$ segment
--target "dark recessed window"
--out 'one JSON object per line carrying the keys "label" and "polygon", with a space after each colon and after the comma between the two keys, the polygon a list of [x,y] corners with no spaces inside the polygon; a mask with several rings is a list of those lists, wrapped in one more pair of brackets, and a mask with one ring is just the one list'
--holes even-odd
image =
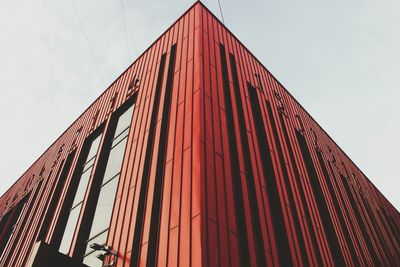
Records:
{"label": "dark recessed window", "polygon": [[2,229],[0,229],[0,238],[1,236],[0,243],[0,259],[2,258],[2,254],[6,249],[12,238],[16,229],[21,218],[21,216],[26,208],[28,198],[27,196],[22,200],[10,211],[8,213],[3,219],[6,222],[4,223],[6,227]]}

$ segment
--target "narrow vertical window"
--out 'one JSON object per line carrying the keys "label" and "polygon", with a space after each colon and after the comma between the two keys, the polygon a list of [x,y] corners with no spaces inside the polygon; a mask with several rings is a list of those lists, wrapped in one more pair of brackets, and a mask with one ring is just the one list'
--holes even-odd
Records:
{"label": "narrow vertical window", "polygon": [[245,218],[243,188],[240,173],[238,151],[235,131],[233,110],[230,90],[229,77],[226,57],[225,48],[221,43],[220,45],[220,52],[222,73],[224,97],[225,99],[225,109],[227,124],[227,128],[231,166],[232,180],[234,199],[236,223],[237,223],[237,229],[240,265],[243,266],[250,266],[250,256],[246,226]]}
{"label": "narrow vertical window", "polygon": [[338,237],[335,231],[332,218],[329,212],[328,208],[319,179],[317,175],[313,161],[304,136],[298,131],[296,131],[297,138],[306,168],[312,189],[313,189],[313,193],[316,199],[316,202],[320,216],[324,226],[329,243],[331,247],[331,252],[335,265],[340,266],[344,266],[345,262],[339,242]]}
{"label": "narrow vertical window", "polygon": [[38,240],[43,240],[48,232],[50,225],[52,220],[59,200],[63,189],[65,184],[66,179],[71,167],[73,159],[75,155],[75,150],[71,153],[70,153],[65,161],[64,166],[62,162],[60,165],[60,171],[62,165],[62,169],[61,174],[57,173],[56,180],[56,184],[54,190],[53,195],[51,199],[44,219],[39,233],[37,239]]}
{"label": "narrow vertical window", "polygon": [[[32,197],[29,202],[27,197],[26,199],[27,203],[23,209],[29,211],[34,212],[34,209],[38,208],[37,207],[37,205],[35,208],[35,201],[38,196],[44,180],[40,180],[37,184],[33,186],[33,190],[34,192]],[[23,231],[24,227],[27,223],[28,217],[30,216],[22,216],[24,215],[24,211],[22,211],[15,226],[20,225],[19,232],[15,227],[13,235],[15,235],[14,240],[18,240],[21,238],[21,234],[23,234]],[[15,252],[17,248],[17,242],[13,242],[15,243],[10,243],[10,246],[9,251],[11,251],[14,253],[9,253],[5,259],[4,258],[3,262],[10,262],[12,256]]]}
{"label": "narrow vertical window", "polygon": [[370,220],[372,226],[372,230],[375,232],[378,239],[379,243],[382,247],[382,249],[387,259],[391,266],[394,266],[393,257],[388,246],[387,242],[384,241],[382,235],[381,230],[378,226],[376,220],[376,219],[371,209],[364,196],[362,195],[360,196],[362,203],[363,203],[368,216]]}
{"label": "narrow vertical window", "polygon": [[311,219],[310,211],[307,205],[306,195],[303,187],[300,180],[300,173],[295,159],[295,155],[291,143],[287,129],[282,113],[279,113],[279,117],[284,135],[287,148],[289,152],[290,158],[294,171],[301,201],[303,206],[307,224],[310,230],[310,234],[313,247],[314,246],[317,259],[317,265],[322,266],[323,264],[322,259],[321,252],[319,248],[315,230],[313,227]]}
{"label": "narrow vertical window", "polygon": [[116,124],[114,133],[111,139],[111,146],[103,177],[102,178],[94,214],[88,237],[85,243],[84,263],[90,266],[102,266],[101,261],[94,256],[97,254],[94,250],[90,248],[90,244],[94,243],[101,244],[105,244],[107,237],[117,190],[121,169],[126,147],[134,107],[133,102],[118,118]]}
{"label": "narrow vertical window", "polygon": [[68,254],[74,234],[79,215],[81,210],[83,201],[87,187],[89,182],[101,139],[102,134],[98,134],[91,143],[89,151],[85,160],[80,169],[83,169],[78,179],[79,181],[78,187],[76,188],[75,195],[72,202],[72,207],[68,211],[68,219],[64,230],[59,249],[60,253]]}
{"label": "narrow vertical window", "polygon": [[145,213],[146,198],[148,189],[150,170],[153,154],[153,147],[155,142],[155,138],[157,119],[160,103],[161,93],[163,81],[164,71],[166,59],[166,54],[162,54],[159,67],[154,95],[153,105],[153,109],[151,113],[150,124],[147,143],[146,146],[146,151],[143,170],[141,177],[140,193],[139,198],[137,216],[134,233],[133,247],[132,248],[131,266],[138,266],[139,261],[138,257],[140,250],[143,228]]}
{"label": "narrow vertical window", "polygon": [[241,89],[239,83],[239,78],[236,65],[236,60],[233,54],[230,54],[229,58],[230,60],[231,70],[233,81],[234,97],[237,110],[236,114],[238,119],[238,123],[240,134],[240,139],[237,141],[241,142],[242,148],[243,149],[246,177],[246,183],[248,191],[248,196],[251,208],[251,215],[254,232],[255,247],[256,253],[257,261],[260,266],[266,266],[265,252],[263,242],[261,226],[258,203],[256,193],[254,177],[250,155],[250,150],[247,133],[246,125],[244,115],[244,109],[240,93]]}
{"label": "narrow vertical window", "polygon": [[346,194],[349,200],[357,221],[367,245],[368,249],[370,252],[375,266],[378,266],[382,264],[380,260],[378,258],[378,254],[377,256],[376,251],[371,241],[371,237],[367,231],[366,225],[364,223],[362,219],[362,216],[359,209],[358,208],[355,200],[353,196],[350,188],[345,178],[341,173],[340,176],[346,192]]}
{"label": "narrow vertical window", "polygon": [[19,202],[12,210],[8,212],[8,214],[3,217],[4,223],[3,227],[0,231],[1,236],[0,237],[1,238],[0,243],[0,259],[2,258],[3,254],[12,238],[12,237],[24,211],[26,207],[28,196],[27,196]]}
{"label": "narrow vertical window", "polygon": [[[267,100],[267,109],[271,124],[274,138],[276,145],[282,172],[283,176],[283,184],[287,191],[290,204],[296,212],[292,217],[294,221],[295,230],[296,230],[299,243],[300,247],[300,252],[302,256],[303,263],[306,265],[309,265],[306,248],[305,249],[304,239],[302,234],[299,216],[301,216],[301,212],[296,208],[293,191],[292,191],[288,175],[287,166],[285,161],[281,144],[276,123],[274,119],[272,108],[269,102]],[[279,102],[280,104],[279,109],[283,110],[283,106],[281,98]],[[283,114],[280,111],[279,114]]]}
{"label": "narrow vertical window", "polygon": [[277,178],[273,169],[273,163],[268,142],[268,138],[265,125],[262,116],[262,111],[260,106],[255,88],[249,87],[248,88],[256,134],[261,158],[263,171],[266,187],[269,205],[271,210],[271,215],[273,223],[274,234],[278,248],[278,253],[279,261],[282,266],[293,266],[291,259],[289,240],[285,228],[283,211],[286,207],[282,204],[278,187]]}
{"label": "narrow vertical window", "polygon": [[[397,242],[397,244],[400,248],[400,230],[389,215],[387,213],[384,208],[381,208],[382,214],[383,214],[385,219],[391,230],[392,235],[394,236]],[[382,219],[383,221],[383,218]]]}
{"label": "narrow vertical window", "polygon": [[148,251],[147,256],[149,266],[155,266],[157,262],[158,253],[158,241],[161,216],[162,192],[165,175],[165,164],[168,135],[168,128],[170,117],[170,110],[172,98],[173,82],[175,69],[176,51],[176,43],[171,48],[169,65],[168,68],[164,101],[162,111],[162,117],[159,144],[156,167],[156,178],[154,186],[153,201],[151,216]]}
{"label": "narrow vertical window", "polygon": [[[32,198],[31,198],[29,203],[28,204],[29,199],[26,195],[25,200],[20,201],[21,205],[23,205],[21,210],[17,213],[18,218],[17,219],[13,225],[11,234],[4,248],[5,249],[7,249],[7,245],[11,247],[7,250],[10,251],[15,252],[16,242],[12,243],[10,243],[12,239],[17,240],[19,240],[20,236],[21,236],[22,230],[17,231],[17,226],[20,225],[25,225],[27,220],[27,216],[23,216],[25,212],[25,210],[32,210],[39,192],[42,185],[43,180],[40,180],[38,184],[34,187],[34,192]],[[9,262],[13,254],[14,253],[9,253],[8,255],[2,255],[8,257],[3,260],[3,262]],[[4,254],[5,250],[4,249],[3,254]]]}
{"label": "narrow vertical window", "polygon": [[320,151],[316,149],[316,152],[319,163],[322,169],[323,174],[332,200],[340,223],[346,240],[347,245],[350,251],[353,262],[356,266],[360,266],[360,263],[356,252],[355,247],[351,239],[350,233],[348,228],[345,222],[343,214],[339,204],[339,196],[335,194],[333,186],[327,169],[321,152]]}

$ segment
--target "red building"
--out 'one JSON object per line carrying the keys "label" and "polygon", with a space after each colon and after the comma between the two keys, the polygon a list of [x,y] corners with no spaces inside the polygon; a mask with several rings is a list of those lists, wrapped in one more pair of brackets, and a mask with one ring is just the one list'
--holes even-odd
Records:
{"label": "red building", "polygon": [[158,39],[64,132],[0,199],[0,266],[85,266],[81,263],[91,266],[107,266],[320,266],[400,266],[400,214],[290,94],[228,29],[199,2],[186,12]]}

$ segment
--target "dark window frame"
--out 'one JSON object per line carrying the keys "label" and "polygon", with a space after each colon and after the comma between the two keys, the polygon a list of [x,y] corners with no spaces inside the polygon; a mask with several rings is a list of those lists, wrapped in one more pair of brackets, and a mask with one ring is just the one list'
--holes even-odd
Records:
{"label": "dark window frame", "polygon": [[[100,192],[103,185],[103,180],[111,150],[118,144],[113,145],[113,141],[126,131],[130,126],[123,129],[115,138],[114,136],[117,126],[118,120],[122,114],[136,104],[137,93],[135,93],[127,100],[115,111],[114,111],[110,117],[108,126],[103,133],[103,141],[100,145],[97,158],[95,163],[96,167],[91,176],[92,182],[86,193],[87,197],[83,204],[80,216],[82,217],[81,224],[77,226],[74,235],[76,238],[76,242],[74,247],[70,249],[70,254],[72,250],[72,258],[82,261],[85,255],[86,248],[94,218]],[[120,172],[112,178],[108,179],[107,183],[116,178],[120,174],[121,170]],[[135,108],[133,108],[131,120],[132,121]],[[115,207],[115,199],[114,201],[112,211]],[[119,182],[118,180],[117,190],[118,190]],[[130,135],[128,130],[127,137]],[[102,233],[98,233],[96,236],[100,235]],[[119,142],[125,139],[123,138]]]}

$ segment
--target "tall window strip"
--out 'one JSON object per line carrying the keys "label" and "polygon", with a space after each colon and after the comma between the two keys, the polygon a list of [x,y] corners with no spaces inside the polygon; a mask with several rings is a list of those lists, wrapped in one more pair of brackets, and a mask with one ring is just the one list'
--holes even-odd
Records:
{"label": "tall window strip", "polygon": [[[88,237],[85,243],[85,250],[83,262],[84,263],[91,267],[102,266],[102,262],[96,257],[97,252],[90,248],[90,244],[95,243],[103,245],[106,243],[108,233],[111,220],[114,203],[116,196],[121,170],[131,123],[132,116],[134,108],[133,102],[118,118],[115,128],[115,131],[111,139],[111,145],[110,149],[107,149],[108,157],[103,177],[95,177],[95,179],[100,179],[101,183],[99,187],[99,192],[97,202],[95,205],[93,218]],[[96,202],[91,199],[92,202]]]}
{"label": "tall window strip", "polygon": [[375,249],[371,241],[371,237],[367,231],[366,225],[364,223],[362,219],[361,214],[357,206],[354,198],[351,192],[351,190],[345,178],[341,173],[340,176],[346,192],[346,194],[350,202],[350,204],[357,220],[357,221],[367,245],[369,251],[372,257],[375,266],[379,266],[383,264],[382,263],[380,259],[379,259]]}
{"label": "tall window strip", "polygon": [[22,200],[10,211],[8,213],[3,219],[2,227],[0,231],[1,236],[0,245],[0,260],[2,257],[3,253],[6,249],[14,233],[24,211],[26,207],[28,198],[29,198],[29,194],[28,196],[25,196],[23,200]]}
{"label": "tall window strip", "polygon": [[390,250],[387,243],[385,242],[384,241],[382,235],[381,230],[377,224],[375,217],[371,209],[363,195],[361,195],[361,200],[364,205],[366,211],[369,218],[371,222],[372,228],[376,234],[377,237],[380,244],[382,244],[382,248],[385,255],[390,265],[390,266],[394,266],[395,262],[394,263],[394,258],[391,254]]}
{"label": "tall window strip", "polygon": [[265,253],[262,235],[261,224],[259,213],[259,208],[256,191],[255,181],[250,155],[250,149],[244,115],[244,109],[243,105],[240,91],[241,91],[239,83],[238,73],[236,65],[236,60],[233,54],[230,53],[229,59],[230,59],[231,70],[233,81],[234,96],[235,102],[237,108],[237,112],[238,123],[240,134],[240,141],[242,146],[244,158],[246,178],[246,181],[248,192],[251,210],[250,211],[254,233],[255,246],[258,265],[261,266],[265,266],[266,262]]}
{"label": "tall window strip", "polygon": [[[8,245],[10,245],[9,251],[14,251],[17,244],[17,242],[11,243],[10,244],[12,237],[16,241],[20,239],[21,234],[23,230],[21,227],[18,232],[17,226],[20,225],[25,225],[27,220],[29,216],[23,216],[25,212],[26,209],[31,210],[34,208],[34,204],[39,192],[42,185],[43,180],[40,180],[38,184],[36,186],[32,197],[29,202],[29,198],[26,198],[26,202],[25,202],[21,212],[19,213],[17,221],[14,225],[12,233],[5,248],[6,250]],[[1,259],[2,262],[9,263],[13,254],[14,253],[8,253],[8,254],[7,258],[3,259]]]}
{"label": "tall window strip", "polygon": [[381,208],[382,213],[388,224],[391,230],[391,232],[395,238],[397,242],[399,248],[400,246],[400,230],[394,222],[392,218],[388,215],[384,208]]}
{"label": "tall window strip", "polygon": [[147,266],[156,266],[158,257],[158,248],[159,234],[161,215],[162,193],[165,175],[165,163],[167,146],[168,136],[168,127],[170,119],[170,109],[172,97],[173,82],[176,56],[176,44],[174,44],[171,49],[170,58],[168,69],[165,92],[162,114],[161,127],[157,160],[156,173],[155,178],[156,178],[154,186],[152,208],[150,225],[149,242],[147,254]]}
{"label": "tall window strip", "polygon": [[311,239],[312,244],[314,248],[314,253],[315,251],[318,267],[323,265],[322,259],[321,252],[319,248],[317,239],[316,235],[316,231],[313,227],[311,219],[310,211],[307,205],[306,195],[303,187],[300,180],[301,179],[300,174],[295,158],[290,139],[288,133],[283,115],[279,112],[279,117],[282,128],[284,135],[286,146],[288,150],[291,164],[293,168],[295,177],[296,178],[295,183],[297,186],[302,204],[306,219],[306,221]]}
{"label": "tall window strip", "polygon": [[139,266],[139,257],[141,245],[142,236],[143,232],[143,226],[145,214],[145,209],[149,182],[150,170],[153,156],[153,152],[154,148],[157,119],[160,103],[161,93],[163,81],[165,64],[166,60],[166,54],[162,54],[159,67],[156,84],[154,95],[153,105],[153,109],[151,113],[150,124],[147,143],[146,148],[146,152],[144,162],[143,172],[141,176],[141,180],[139,200],[135,226],[131,261],[130,266]]}
{"label": "tall window strip", "polygon": [[274,138],[277,149],[278,154],[283,176],[283,186],[286,188],[288,195],[290,206],[294,209],[295,213],[292,217],[294,221],[294,225],[297,235],[300,247],[300,251],[303,262],[304,265],[309,265],[306,248],[305,246],[304,239],[302,234],[299,216],[301,216],[301,212],[296,207],[294,198],[294,194],[290,185],[287,168],[286,161],[285,161],[281,144],[276,123],[274,119],[272,108],[270,102],[266,101],[268,115],[270,119],[271,124]]}
{"label": "tall window strip", "polygon": [[358,202],[360,206],[359,210],[364,218],[366,223],[365,222],[366,225],[369,229],[371,234],[369,237],[370,239],[375,240],[377,250],[379,250],[382,262],[383,261],[383,266],[389,266],[393,265],[389,263],[388,255],[386,253],[385,248],[379,243],[381,242],[378,238],[376,231],[373,226],[368,219],[370,217],[366,213],[365,207],[364,207],[362,202],[359,199],[357,195],[356,191],[351,184],[348,185],[351,187],[354,192],[355,198]]}
{"label": "tall window strip", "polygon": [[227,128],[230,156],[233,191],[234,197],[235,213],[237,228],[237,233],[240,264],[242,266],[250,266],[250,256],[248,241],[248,235],[246,227],[244,205],[244,200],[243,189],[241,179],[241,172],[239,166],[238,150],[236,140],[237,140],[234,123],[234,119],[230,88],[229,77],[226,57],[225,48],[221,43],[220,45],[220,51],[222,74],[225,105],[225,111],[227,122]]}
{"label": "tall window strip", "polygon": [[355,266],[360,266],[361,264],[359,261],[356,251],[355,247],[351,239],[350,233],[348,228],[345,222],[344,216],[340,207],[339,202],[339,196],[335,194],[333,186],[327,169],[321,152],[317,149],[315,149],[319,163],[322,169],[323,174],[332,200],[343,232],[346,240],[347,245],[350,250],[350,255],[351,253],[352,260]]}
{"label": "tall window strip", "polygon": [[[392,246],[393,249],[394,250],[390,250],[392,257],[394,256],[392,252],[392,251],[396,254],[397,260],[400,260],[400,251],[398,247],[397,246],[397,242],[395,238],[395,234],[391,232],[390,228],[388,228],[388,224],[385,222],[383,217],[378,209],[376,209],[376,214],[378,215],[377,222],[378,226],[381,225],[383,226],[383,230],[386,234]],[[370,206],[372,212],[373,207]],[[379,222],[380,220],[380,224]]]}
{"label": "tall window strip", "polygon": [[320,216],[330,245],[330,249],[334,263],[338,266],[345,266],[344,258],[338,238],[333,225],[333,220],[329,212],[320,182],[309,150],[305,139],[303,135],[298,131],[296,131],[297,138],[306,168],[311,186],[313,190]]}
{"label": "tall window strip", "polygon": [[256,88],[248,87],[248,89],[251,106],[257,139],[258,147],[260,154],[262,164],[263,174],[265,181],[268,200],[271,211],[271,215],[278,253],[279,261],[282,266],[291,266],[293,265],[290,252],[290,247],[288,237],[285,228],[283,210],[286,208],[282,202],[279,193],[277,180],[273,168],[273,163],[270,151],[266,127],[263,120],[261,107],[258,98]]}
{"label": "tall window strip", "polygon": [[[327,167],[328,165],[329,170],[333,177],[332,181],[334,186],[338,189],[338,197],[340,197],[344,204],[344,194],[341,192],[340,187],[336,178],[332,165],[330,161],[326,161],[328,162]],[[351,219],[351,217],[348,209],[346,207],[344,210],[344,216],[347,216],[347,218]],[[350,228],[354,234],[356,231],[353,223],[350,223]],[[366,256],[361,251],[362,257],[362,258],[366,259]],[[358,239],[357,238],[359,246],[361,247],[360,240]],[[370,256],[372,257],[376,257],[376,253],[375,256]],[[371,260],[375,261],[374,259]]]}
{"label": "tall window strip", "polygon": [[72,202],[72,206],[68,212],[68,219],[64,230],[59,249],[60,253],[68,254],[74,234],[78,219],[82,206],[85,194],[91,175],[93,167],[97,154],[102,134],[98,134],[91,143],[89,151],[85,160],[81,167],[82,171],[78,178],[79,182],[78,186],[75,192],[74,191],[75,195]]}
{"label": "tall window strip", "polygon": [[383,227],[386,232],[389,239],[398,258],[399,260],[400,258],[400,252],[396,238],[396,233],[393,233],[391,230],[389,223],[386,221],[385,220],[380,211],[377,208],[376,212],[381,223]]}
{"label": "tall window strip", "polygon": [[74,158],[75,154],[75,150],[70,153],[64,163],[62,162],[60,165],[60,170],[62,168],[61,174],[57,174],[56,179],[57,179],[53,194],[50,201],[47,211],[40,229],[37,239],[37,241],[44,240],[47,234],[52,220],[54,216],[55,211],[61,195],[62,189],[64,188],[65,182]]}

